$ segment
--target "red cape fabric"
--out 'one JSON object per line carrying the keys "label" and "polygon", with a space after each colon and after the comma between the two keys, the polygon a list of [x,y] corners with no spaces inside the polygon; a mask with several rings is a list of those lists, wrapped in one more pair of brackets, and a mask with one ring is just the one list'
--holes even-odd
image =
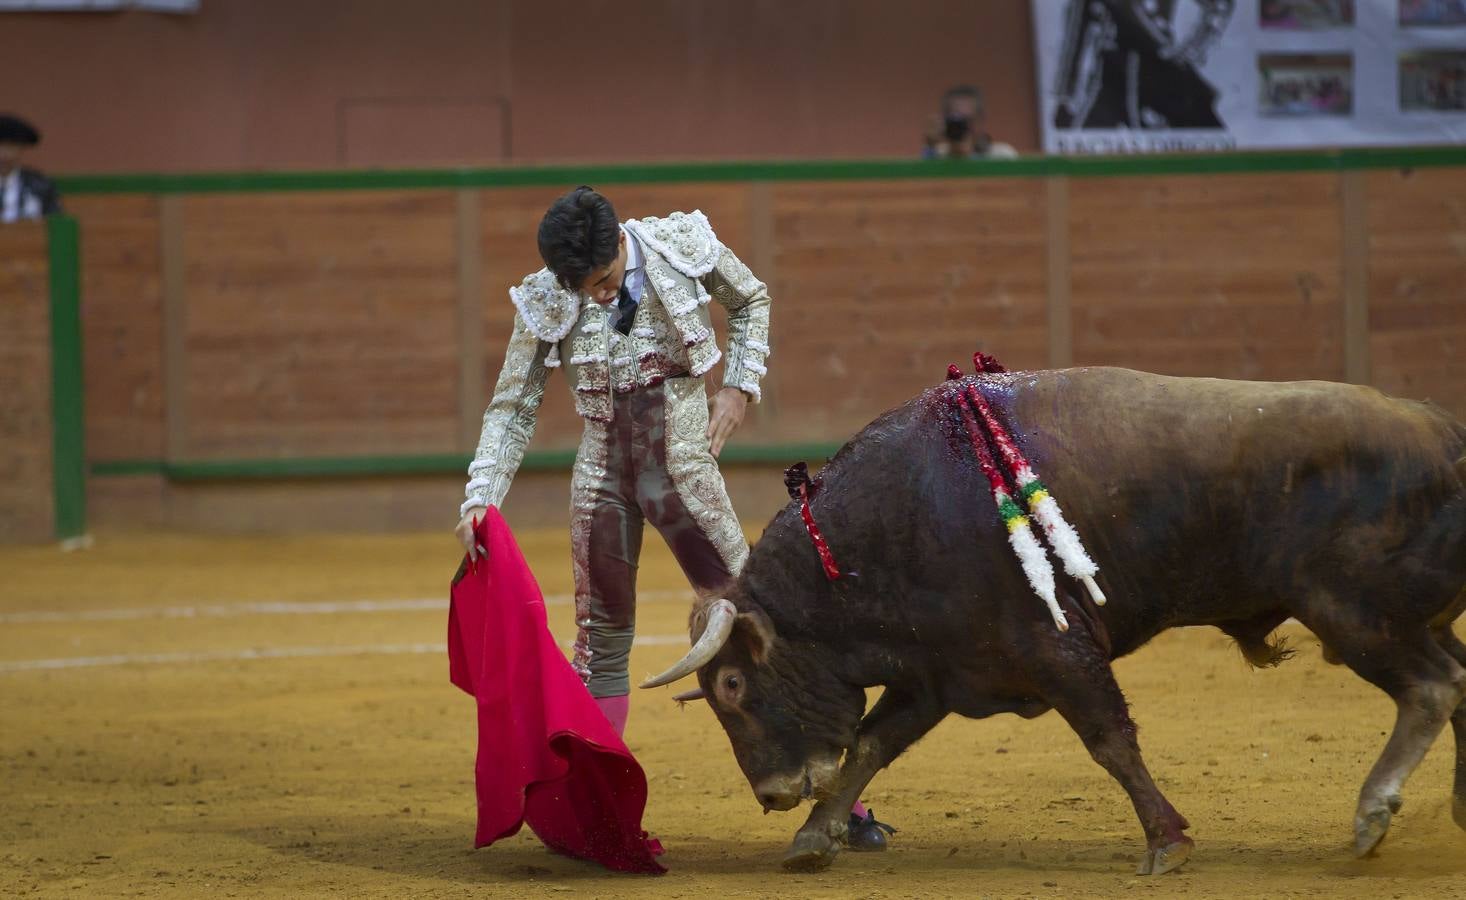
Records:
{"label": "red cape fabric", "polygon": [[510,531],[497,510],[490,508],[477,533],[480,544],[488,549],[489,558],[470,567],[466,559],[452,585],[448,638],[451,682],[476,698],[479,734],[476,768],[478,819],[475,847],[483,847],[516,834],[525,822],[553,852],[593,861],[617,871],[661,874],[665,869],[653,858],[661,849],[640,827],[647,794],[645,774],[589,694],[549,631],[542,595]]}

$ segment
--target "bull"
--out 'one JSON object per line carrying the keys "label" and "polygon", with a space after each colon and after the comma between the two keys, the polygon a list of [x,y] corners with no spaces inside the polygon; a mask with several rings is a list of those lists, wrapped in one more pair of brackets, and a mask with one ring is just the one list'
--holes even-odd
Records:
{"label": "bull", "polygon": [[[846,834],[848,810],[874,776],[949,714],[980,718],[1008,712],[1027,718],[1057,709],[1091,755],[1128,793],[1147,841],[1138,872],[1157,875],[1181,865],[1193,851],[1188,823],[1159,790],[1146,765],[1112,663],[1170,627],[1212,625],[1231,637],[1252,666],[1275,666],[1290,653],[1271,633],[1292,616],[1319,637],[1326,655],[1386,692],[1398,705],[1394,730],[1361,788],[1354,823],[1354,851],[1367,856],[1385,836],[1407,779],[1449,720],[1456,736],[1453,820],[1466,830],[1466,647],[1451,630],[1466,605],[1466,427],[1432,404],[1391,398],[1372,388],[1324,382],[1270,383],[1158,376],[1113,367],[967,376],[933,388],[872,422],[829,461],[809,509],[846,575],[829,580],[794,503],[773,518],[726,597],[701,601],[689,619],[693,645],[686,657],[642,687],[663,685],[694,673],[762,807],[789,810],[808,797],[816,801],[782,862],[790,870],[819,870],[831,864]],[[971,384],[981,391],[1065,509],[1099,567],[1106,606],[1096,606],[1072,578],[1060,574],[1059,599],[1071,626],[1060,632],[1024,580],[964,434],[956,395]],[[867,713],[865,688],[885,688]]]}

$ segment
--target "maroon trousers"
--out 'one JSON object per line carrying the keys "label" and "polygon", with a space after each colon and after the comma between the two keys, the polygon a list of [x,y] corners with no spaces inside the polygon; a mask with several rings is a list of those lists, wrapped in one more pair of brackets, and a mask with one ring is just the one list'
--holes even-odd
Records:
{"label": "maroon trousers", "polygon": [[571,499],[572,541],[578,632],[573,663],[595,698],[629,694],[629,656],[634,634],[636,577],[644,527],[648,522],[661,533],[695,590],[704,595],[725,590],[745,562],[749,550],[706,438],[708,412],[706,391],[701,378],[682,377],[614,396],[612,422],[587,421],[573,473]]}

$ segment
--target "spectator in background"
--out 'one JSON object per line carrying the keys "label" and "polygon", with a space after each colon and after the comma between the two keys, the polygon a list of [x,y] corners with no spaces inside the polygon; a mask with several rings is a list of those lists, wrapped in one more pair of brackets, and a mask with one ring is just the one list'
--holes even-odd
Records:
{"label": "spectator in background", "polygon": [[973,86],[961,85],[950,89],[943,95],[941,117],[932,119],[925,137],[923,159],[1016,158],[1018,154],[1011,145],[994,141],[984,129],[985,111],[981,92]]}
{"label": "spectator in background", "polygon": [[60,212],[58,195],[54,184],[40,172],[20,166],[23,153],[40,142],[40,134],[31,124],[16,116],[0,114],[0,223],[9,223],[21,220],[34,219]]}

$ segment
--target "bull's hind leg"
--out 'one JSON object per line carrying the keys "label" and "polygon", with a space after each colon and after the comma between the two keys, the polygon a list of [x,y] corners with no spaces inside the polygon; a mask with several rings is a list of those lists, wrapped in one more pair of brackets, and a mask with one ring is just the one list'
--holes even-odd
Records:
{"label": "bull's hind leg", "polygon": [[1387,835],[1393,814],[1402,807],[1402,788],[1466,695],[1466,669],[1423,626],[1366,622],[1357,617],[1340,615],[1343,605],[1333,604],[1328,620],[1305,623],[1355,672],[1390,695],[1397,705],[1397,721],[1382,753],[1363,784],[1356,811],[1354,851],[1358,857],[1369,855]]}
{"label": "bull's hind leg", "polygon": [[[1456,748],[1456,760],[1453,790],[1453,818],[1459,827],[1466,830],[1466,699],[1457,704],[1451,716]],[[1456,637],[1448,624],[1444,628],[1435,632],[1436,641],[1462,666],[1466,666],[1466,646]]]}
{"label": "bull's hind leg", "polygon": [[1137,874],[1162,874],[1180,866],[1189,856],[1195,844],[1183,831],[1191,826],[1162,795],[1144,764],[1138,744],[1137,731],[1108,660],[1088,635],[1077,629],[1058,639],[1059,645],[1036,664],[1034,673],[1043,691],[1043,698],[1061,714],[1079,736],[1094,760],[1123,786],[1131,800],[1147,839],[1147,849],[1138,866]]}

